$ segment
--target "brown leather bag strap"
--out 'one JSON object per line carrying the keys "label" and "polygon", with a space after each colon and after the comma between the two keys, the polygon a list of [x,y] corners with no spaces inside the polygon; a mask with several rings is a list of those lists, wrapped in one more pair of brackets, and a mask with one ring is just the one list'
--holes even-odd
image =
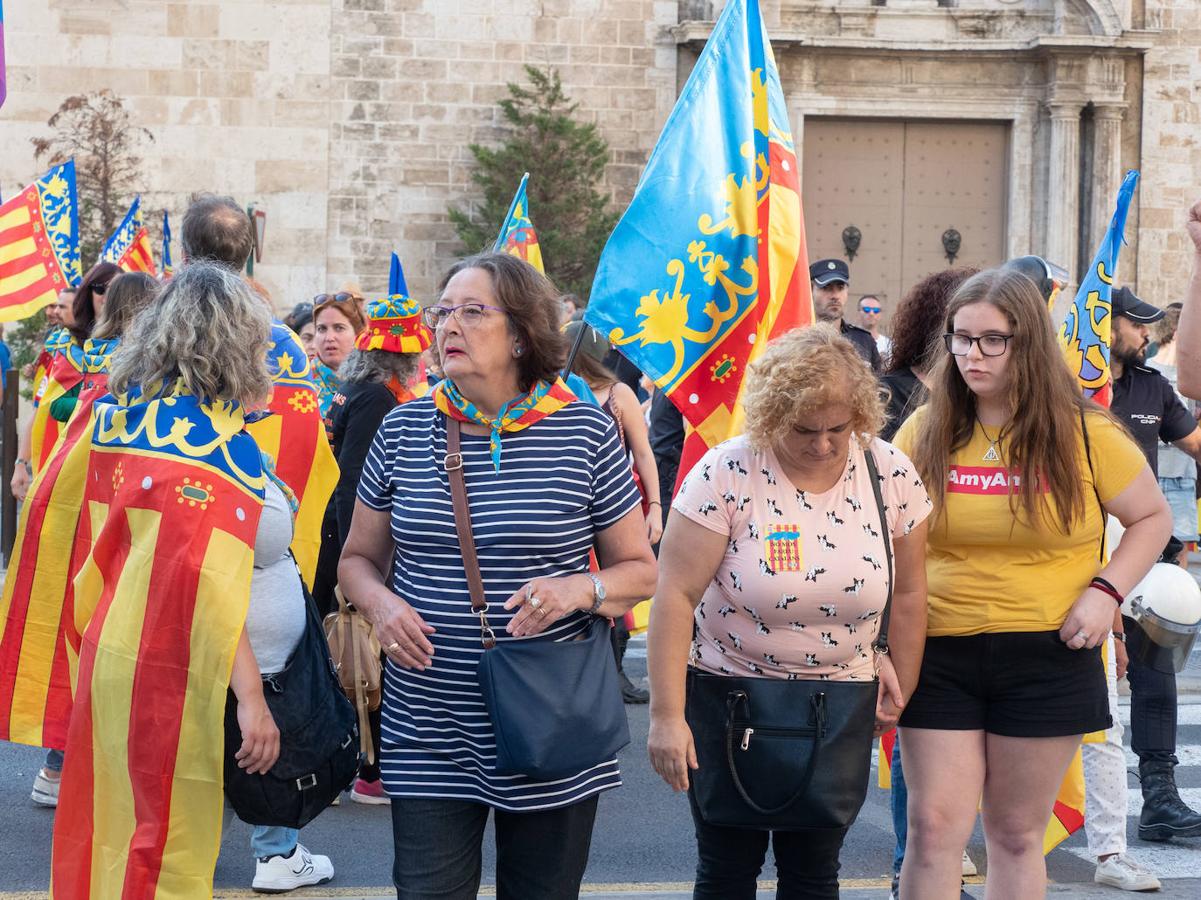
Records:
{"label": "brown leather bag strap", "polygon": [[447,415],[447,452],[444,463],[449,482],[456,528],[473,610],[479,615],[481,626],[481,642],[488,650],[496,645],[495,636],[487,621],[486,612],[488,607],[473,536],[464,474],[461,447],[461,422]]}

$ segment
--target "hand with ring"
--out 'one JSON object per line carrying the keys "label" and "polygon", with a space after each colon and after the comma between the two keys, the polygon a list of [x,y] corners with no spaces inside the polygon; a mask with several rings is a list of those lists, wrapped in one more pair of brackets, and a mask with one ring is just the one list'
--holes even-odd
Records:
{"label": "hand with ring", "polygon": [[1073,605],[1059,632],[1060,640],[1071,650],[1094,649],[1105,641],[1113,625],[1115,605],[1113,599],[1103,592],[1091,587],[1086,589]]}
{"label": "hand with ring", "polygon": [[527,583],[509,598],[504,605],[505,610],[518,610],[506,627],[506,631],[513,637],[525,637],[540,633],[563,616],[580,609],[590,609],[593,601],[593,584],[586,575],[574,575],[558,578],[541,578]]}
{"label": "hand with ring", "polygon": [[431,664],[434,649],[427,637],[435,632],[408,603],[393,595],[386,616],[379,621],[374,621],[377,637],[386,655],[394,662],[403,667],[424,670]]}

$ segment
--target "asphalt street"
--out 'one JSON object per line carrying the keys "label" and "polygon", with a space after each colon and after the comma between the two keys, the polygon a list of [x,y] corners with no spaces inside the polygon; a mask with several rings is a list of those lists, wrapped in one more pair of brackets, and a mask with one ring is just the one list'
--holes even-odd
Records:
{"label": "asphalt street", "polygon": [[[633,741],[621,756],[624,786],[601,797],[585,891],[590,897],[687,897],[695,860],[691,821],[685,797],[673,794],[651,770],[645,751],[648,717],[646,707],[628,707]],[[0,743],[0,900],[26,892],[43,893],[47,888],[53,811],[34,807],[29,800],[30,785],[41,759],[41,750]],[[330,855],[338,873],[327,887],[300,892],[299,897],[386,897],[390,880],[390,817],[387,807],[365,807],[345,800],[304,829],[302,840],[312,851]],[[846,895],[853,899],[886,897],[893,841],[888,793],[873,786],[866,804],[849,836],[841,858]],[[1154,846],[1131,839],[1131,851],[1166,880],[1161,897],[1200,898],[1201,839]],[[1120,892],[1094,886],[1083,835],[1079,833],[1047,857],[1053,897],[1118,897]],[[1185,797],[1195,807],[1201,805],[1201,708],[1200,697],[1184,697],[1181,711],[1179,784]],[[225,835],[216,872],[218,897],[246,896],[254,866],[248,847],[249,827],[236,821]],[[983,874],[986,870],[982,834],[977,830],[968,849]],[[645,675],[645,661],[636,643],[627,666],[636,679]],[[484,894],[488,893],[494,867],[490,835],[485,843]],[[1130,812],[1137,814],[1137,782],[1130,778]],[[969,891],[982,898],[984,888],[969,883]],[[773,874],[769,863],[763,878]]]}

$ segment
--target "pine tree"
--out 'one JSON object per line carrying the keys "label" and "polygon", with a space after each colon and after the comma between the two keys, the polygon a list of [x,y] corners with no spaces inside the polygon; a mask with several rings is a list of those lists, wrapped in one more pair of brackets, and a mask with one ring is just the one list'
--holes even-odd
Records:
{"label": "pine tree", "polygon": [[472,143],[469,148],[478,166],[471,176],[484,195],[471,214],[455,207],[448,211],[461,242],[472,252],[492,247],[524,171],[531,173],[527,191],[530,217],[537,234],[547,275],[562,289],[587,299],[603,245],[616,223],[618,215],[607,210],[611,197],[598,189],[609,157],[609,147],[594,124],[580,122],[574,117],[579,106],[566,96],[557,70],[525,66],[529,87],[508,83],[509,96],[498,104],[512,134],[496,149]]}

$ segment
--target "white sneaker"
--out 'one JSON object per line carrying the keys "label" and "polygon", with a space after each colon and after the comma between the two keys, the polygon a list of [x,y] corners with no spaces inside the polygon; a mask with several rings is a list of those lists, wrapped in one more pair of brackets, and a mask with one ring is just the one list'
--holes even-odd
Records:
{"label": "white sneaker", "polygon": [[59,777],[55,778],[48,777],[46,768],[41,768],[35,778],[31,798],[34,803],[40,806],[53,808],[57,806],[59,795],[61,772]]}
{"label": "white sneaker", "polygon": [[335,873],[330,859],[326,856],[312,854],[299,842],[289,857],[277,856],[257,860],[252,890],[262,893],[284,893],[300,887],[320,884],[330,881]]}
{"label": "white sneaker", "polygon": [[963,853],[961,868],[961,875],[964,877],[970,877],[978,874],[977,866],[973,862],[965,849]]}
{"label": "white sneaker", "polygon": [[1153,891],[1161,889],[1161,883],[1157,877],[1125,854],[1116,854],[1098,862],[1094,878],[1095,883],[1112,886],[1125,891]]}

